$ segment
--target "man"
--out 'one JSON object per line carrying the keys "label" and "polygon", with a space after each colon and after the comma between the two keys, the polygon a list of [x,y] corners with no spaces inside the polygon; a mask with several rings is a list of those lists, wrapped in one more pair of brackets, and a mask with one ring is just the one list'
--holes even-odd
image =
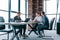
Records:
{"label": "man", "polygon": [[44,25],[49,27],[49,20],[47,16],[46,17],[45,12],[42,11],[41,14],[42,17],[44,22]]}
{"label": "man", "polygon": [[[26,25],[15,25],[17,26],[14,28],[18,28],[20,32],[20,38],[22,36],[25,40],[26,34],[25,36],[26,29]],[[14,16],[14,21],[17,22],[22,22],[22,19],[20,17],[21,13],[19,11],[15,17]],[[22,31],[23,28],[23,33]]]}
{"label": "man", "polygon": [[44,26],[42,29],[41,33],[44,34],[41,36],[45,36],[44,33],[44,28],[48,29],[49,25],[49,21],[47,17],[43,11],[42,10],[41,15],[43,20]]}

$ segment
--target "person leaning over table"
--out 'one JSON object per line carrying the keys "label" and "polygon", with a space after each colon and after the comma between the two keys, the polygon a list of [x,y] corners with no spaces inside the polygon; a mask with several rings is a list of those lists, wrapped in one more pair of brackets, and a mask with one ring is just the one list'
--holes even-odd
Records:
{"label": "person leaning over table", "polygon": [[38,33],[39,35],[38,36],[39,38],[43,36],[42,35],[40,31],[41,31],[41,27],[42,29],[44,25],[43,20],[41,14],[42,13],[36,12],[36,16],[34,20],[32,21],[35,22],[39,22],[37,28]]}
{"label": "person leaning over table", "polygon": [[[26,25],[16,25],[16,29],[17,27],[20,31],[20,37],[24,37],[22,38],[26,39],[24,38],[28,36],[25,34],[26,30]],[[15,17],[14,16],[14,21],[17,22],[22,22],[22,20],[20,16],[21,14],[19,11]],[[23,31],[22,32],[22,30],[23,30]]]}

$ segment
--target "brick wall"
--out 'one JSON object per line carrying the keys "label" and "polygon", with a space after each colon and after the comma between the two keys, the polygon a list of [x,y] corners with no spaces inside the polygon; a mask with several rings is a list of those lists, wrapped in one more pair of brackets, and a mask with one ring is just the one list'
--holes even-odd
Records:
{"label": "brick wall", "polygon": [[32,0],[28,0],[28,17],[31,18],[32,18]]}
{"label": "brick wall", "polygon": [[43,0],[28,0],[28,17],[34,19],[36,11],[40,11],[38,12],[43,11]]}

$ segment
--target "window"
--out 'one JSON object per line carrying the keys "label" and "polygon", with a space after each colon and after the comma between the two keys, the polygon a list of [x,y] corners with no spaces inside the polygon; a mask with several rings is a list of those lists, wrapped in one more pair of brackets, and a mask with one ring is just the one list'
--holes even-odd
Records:
{"label": "window", "polygon": [[60,0],[59,1],[58,8],[58,12],[60,15]]}
{"label": "window", "polygon": [[55,17],[56,17],[56,8],[57,8],[56,4],[56,0],[50,0],[48,1],[44,1],[44,11],[46,11],[46,13],[49,19],[50,20]]}
{"label": "window", "polygon": [[[0,10],[4,10],[8,11],[8,0],[0,0]],[[2,16],[4,18],[5,22],[8,22],[8,12],[2,11],[0,11],[0,16]]]}
{"label": "window", "polygon": [[51,0],[46,2],[48,3],[46,4],[47,8],[47,14],[56,14],[56,6],[57,8],[56,4],[56,0]]}
{"label": "window", "polygon": [[[8,12],[9,4],[9,0],[0,0],[0,6],[1,4],[0,9],[0,16],[3,16],[6,22],[8,22]],[[21,16],[22,20],[25,20],[25,0],[20,0],[20,12],[22,13]],[[18,12],[18,0],[11,0],[11,11],[15,11]],[[11,17],[12,19],[15,15],[16,17],[16,13],[10,12],[11,13]],[[2,10],[2,11],[1,12],[1,10]],[[22,19],[22,17],[23,17],[23,18]]]}
{"label": "window", "polygon": [[6,12],[0,11],[0,16],[2,16],[4,18],[5,22],[8,22],[8,12]]}
{"label": "window", "polygon": [[[21,16],[22,20],[25,20],[25,0],[21,0],[20,3],[20,12],[22,13]],[[22,17],[23,17],[23,18],[22,19]]]}
{"label": "window", "polygon": [[18,0],[11,0],[11,10],[14,11],[18,11]]}
{"label": "window", "polygon": [[12,17],[9,18],[14,18],[16,15],[16,13],[12,13],[12,11],[10,16]]}
{"label": "window", "polygon": [[[20,11],[22,14],[21,15],[21,19],[24,20],[25,20],[25,0],[20,0]],[[11,10],[14,11],[18,12],[18,1],[16,0],[11,0]],[[11,11],[11,18],[14,18],[16,15],[16,13],[12,13]]]}
{"label": "window", "polygon": [[1,9],[4,10],[8,10],[8,0],[0,0],[0,11]]}
{"label": "window", "polygon": [[[16,13],[12,13],[11,11],[11,18],[13,18],[18,14]],[[25,15],[24,14],[20,14],[22,15],[20,16],[23,21],[25,20]]]}

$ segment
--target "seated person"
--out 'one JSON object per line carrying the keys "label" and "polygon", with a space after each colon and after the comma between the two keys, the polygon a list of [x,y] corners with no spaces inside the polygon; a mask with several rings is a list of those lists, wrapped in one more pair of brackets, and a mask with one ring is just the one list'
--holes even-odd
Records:
{"label": "seated person", "polygon": [[49,19],[48,18],[42,10],[41,15],[42,16],[44,23],[44,25],[49,27]]}
{"label": "seated person", "polygon": [[44,26],[46,27],[42,28],[42,33],[45,37],[44,33],[44,29],[48,29],[49,25],[49,21],[47,17],[43,11],[41,13],[42,18],[44,22]]}
{"label": "seated person", "polygon": [[[20,38],[22,36],[24,38],[28,35],[25,34],[26,30],[26,25],[15,25],[15,28],[18,28],[20,31]],[[19,11],[17,14],[18,15],[14,17],[14,21],[17,22],[22,22],[21,18],[20,17],[20,16],[21,15]],[[22,30],[23,28],[23,32]]]}
{"label": "seated person", "polygon": [[38,12],[36,12],[36,16],[34,20],[32,21],[35,22],[39,22],[37,27],[38,33],[39,34],[38,37],[42,37],[40,30],[41,32],[41,30],[44,26],[44,22],[40,13]]}

